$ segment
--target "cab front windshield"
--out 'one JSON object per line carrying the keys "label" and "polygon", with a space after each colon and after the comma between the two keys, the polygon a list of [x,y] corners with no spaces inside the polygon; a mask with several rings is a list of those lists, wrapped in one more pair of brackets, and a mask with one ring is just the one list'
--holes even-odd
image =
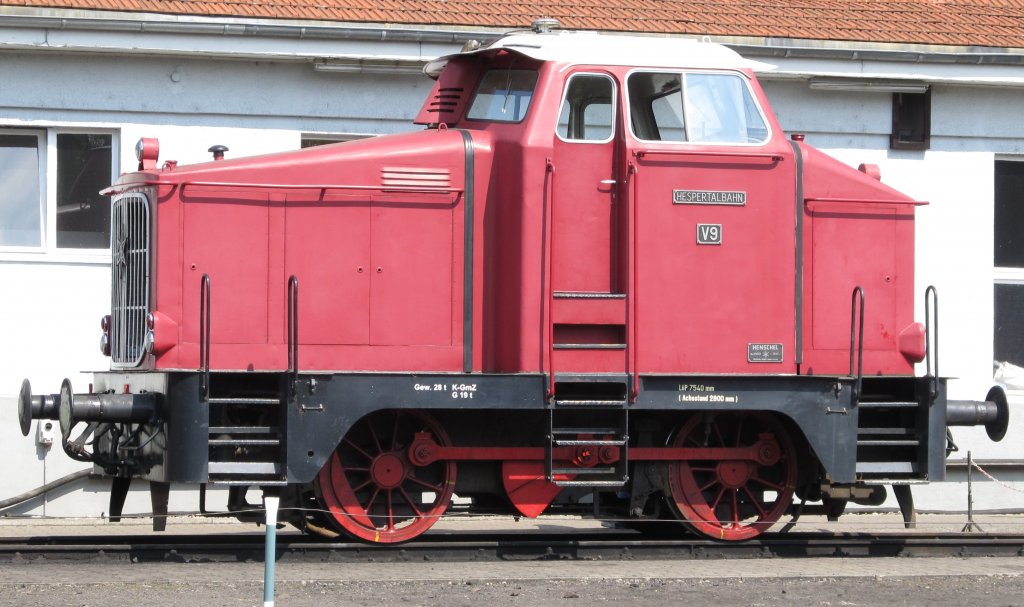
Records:
{"label": "cab front windshield", "polygon": [[519,122],[524,119],[529,108],[537,81],[537,74],[536,70],[494,69],[485,73],[478,86],[467,115],[467,119],[500,122]]}

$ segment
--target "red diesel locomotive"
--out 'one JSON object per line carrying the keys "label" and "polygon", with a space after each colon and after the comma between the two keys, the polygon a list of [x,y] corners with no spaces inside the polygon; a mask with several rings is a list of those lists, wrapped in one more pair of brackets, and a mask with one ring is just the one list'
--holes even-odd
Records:
{"label": "red diesel locomotive", "polygon": [[[853,170],[782,131],[754,74],[758,65],[719,45],[686,40],[556,32],[541,27],[430,62],[425,71],[437,82],[416,120],[425,130],[258,157],[229,159],[215,146],[215,161],[194,166],[158,165],[156,140],[139,142],[139,168],[112,185],[112,311],[103,321],[102,347],[111,357],[111,371],[96,374],[90,393],[76,394],[66,379],[58,395],[34,396],[25,381],[18,408],[24,433],[37,418],[60,419],[65,452],[113,478],[110,515],[119,516],[131,478],[150,480],[155,513],[165,515],[168,483],[227,484],[230,508],[245,517],[247,488],[279,493],[285,518],[305,530],[383,543],[415,539],[451,507],[453,493],[469,500],[458,508],[536,516],[545,511],[584,512],[621,519],[678,520],[700,535],[729,541],[757,537],[784,515],[816,508],[836,516],[848,501],[881,504],[887,484],[943,479],[949,425],[983,424],[997,441],[1008,424],[1005,394],[995,388],[984,401],[948,401],[930,338],[936,334],[937,296],[930,290],[925,325],[914,317],[914,200],[882,184],[874,167]],[[928,356],[927,375],[915,378],[914,365]]]}

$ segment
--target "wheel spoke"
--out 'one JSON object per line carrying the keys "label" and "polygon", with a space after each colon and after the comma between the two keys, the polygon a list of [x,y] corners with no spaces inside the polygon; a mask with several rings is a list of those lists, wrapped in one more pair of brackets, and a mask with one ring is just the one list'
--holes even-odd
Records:
{"label": "wheel spoke", "polygon": [[417,505],[408,494],[403,487],[399,487],[398,489],[401,495],[413,511],[418,518],[424,518],[424,513]]}
{"label": "wheel spoke", "polygon": [[767,517],[767,513],[762,506],[761,501],[756,497],[753,494],[748,487],[749,486],[744,485],[743,489],[746,494],[751,498],[751,502],[759,513],[759,519],[763,519]]}
{"label": "wheel spoke", "polygon": [[709,423],[711,427],[714,431],[714,433],[718,440],[718,445],[723,446],[727,445],[716,422],[713,418]]}
{"label": "wheel spoke", "polygon": [[440,494],[443,490],[443,487],[439,485],[434,485],[410,475],[406,479],[423,487],[431,490]]}
{"label": "wheel spoke", "polygon": [[381,444],[378,436],[373,426],[371,419],[367,419],[367,425],[368,427],[378,454],[383,453],[384,451]]}
{"label": "wheel spoke", "polygon": [[[710,508],[714,513],[717,509],[718,505],[725,493],[726,489],[723,485],[720,489],[715,499],[710,505]],[[717,513],[715,516],[717,517]]]}
{"label": "wheel spoke", "polygon": [[356,486],[352,487],[352,493],[356,493],[369,485],[373,482],[372,478],[368,478],[368,479]]}
{"label": "wheel spoke", "polygon": [[713,477],[708,483],[700,487],[700,492],[702,493],[715,485],[719,483],[717,477]]}
{"label": "wheel spoke", "polygon": [[371,511],[375,501],[379,495],[380,491],[380,487],[375,487],[373,492],[364,509],[367,515],[372,518]]}
{"label": "wheel spoke", "polygon": [[766,480],[755,474],[750,479],[773,489],[781,493],[784,489],[784,485],[771,482]]}
{"label": "wheel spoke", "polygon": [[395,530],[394,519],[392,490],[387,490],[387,530],[391,531]]}
{"label": "wheel spoke", "polygon": [[396,410],[395,413],[394,426],[390,444],[389,449],[394,452],[397,448],[396,445],[397,445],[399,425],[399,419],[401,415],[400,411]]}
{"label": "wheel spoke", "polygon": [[737,422],[736,435],[735,447],[741,447],[743,422],[746,416],[740,415]]}
{"label": "wheel spoke", "polygon": [[357,452],[370,461],[373,461],[373,456],[370,455],[364,450],[357,445],[350,439],[346,436],[343,440],[343,442],[353,448]]}
{"label": "wheel spoke", "polygon": [[737,489],[732,489],[732,498],[733,520],[735,524],[739,525],[740,521],[739,515],[740,516],[738,500],[738,493],[739,493]]}

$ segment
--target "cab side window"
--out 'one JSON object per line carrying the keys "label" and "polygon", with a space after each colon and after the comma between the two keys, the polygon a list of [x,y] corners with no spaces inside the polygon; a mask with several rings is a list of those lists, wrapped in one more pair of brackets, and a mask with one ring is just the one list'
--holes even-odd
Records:
{"label": "cab side window", "polygon": [[681,75],[668,73],[635,73],[627,79],[633,130],[638,139],[653,141],[686,141]]}
{"label": "cab side window", "polygon": [[570,78],[560,112],[557,127],[558,136],[564,140],[571,141],[605,142],[611,140],[614,132],[615,100],[613,81],[607,76],[590,74],[575,74]]}
{"label": "cab side window", "polygon": [[764,142],[769,138],[767,125],[744,79],[737,74],[709,73],[659,73],[639,72],[630,75],[627,81],[631,127],[638,140],[730,144],[755,144]]}

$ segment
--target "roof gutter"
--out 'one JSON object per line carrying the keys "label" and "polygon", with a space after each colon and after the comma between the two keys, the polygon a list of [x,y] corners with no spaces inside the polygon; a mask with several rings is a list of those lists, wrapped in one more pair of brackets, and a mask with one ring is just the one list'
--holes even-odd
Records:
{"label": "roof gutter", "polygon": [[365,26],[335,25],[328,22],[291,22],[280,20],[260,20],[232,18],[169,16],[144,13],[114,13],[118,16],[100,16],[90,11],[64,11],[60,14],[25,14],[0,7],[0,27],[13,28],[120,33],[143,33],[186,34],[332,40],[423,42],[460,45],[470,40],[497,36],[504,32],[495,30],[465,30],[411,27],[396,25],[369,25]]}

